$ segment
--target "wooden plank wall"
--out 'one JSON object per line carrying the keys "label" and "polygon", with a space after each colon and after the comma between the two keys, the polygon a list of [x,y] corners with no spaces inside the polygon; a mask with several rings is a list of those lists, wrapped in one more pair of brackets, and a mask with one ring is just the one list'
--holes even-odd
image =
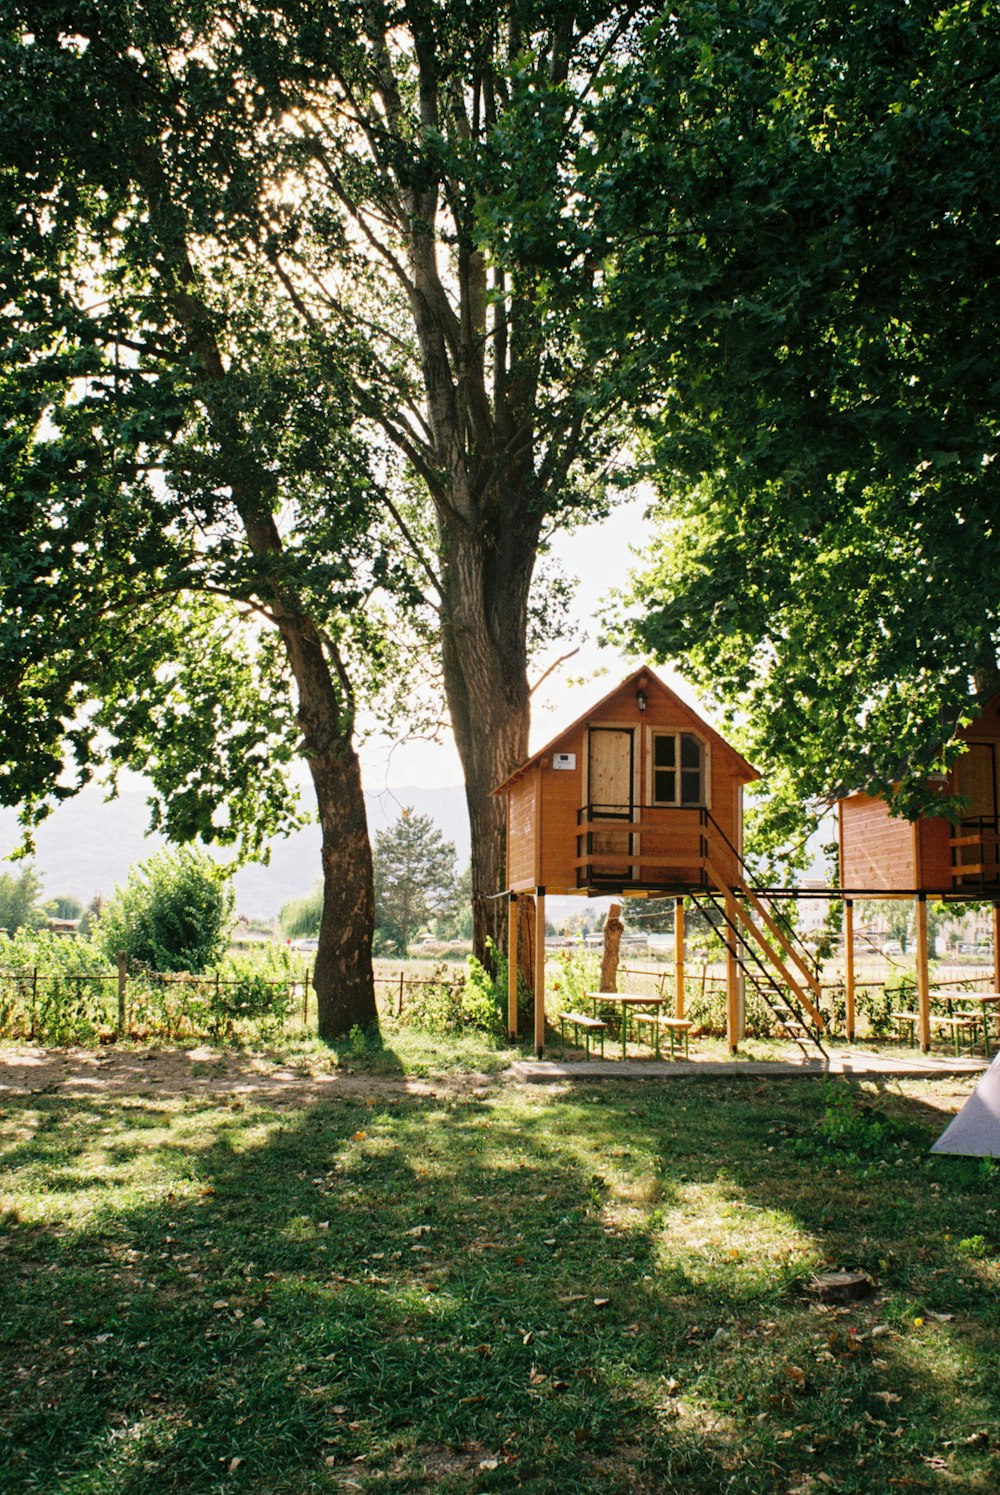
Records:
{"label": "wooden plank wall", "polygon": [[841,828],[841,881],[844,888],[892,891],[916,887],[914,827],[910,822],[890,816],[885,801],[858,794],[840,802]]}
{"label": "wooden plank wall", "polygon": [[537,770],[530,770],[514,782],[509,790],[508,860],[508,885],[516,889],[533,889],[538,882],[535,861],[535,791]]}
{"label": "wooden plank wall", "polygon": [[941,892],[950,890],[952,886],[952,872],[950,840],[952,828],[949,822],[939,817],[927,817],[917,822],[918,848],[918,862],[916,886],[924,890]]}

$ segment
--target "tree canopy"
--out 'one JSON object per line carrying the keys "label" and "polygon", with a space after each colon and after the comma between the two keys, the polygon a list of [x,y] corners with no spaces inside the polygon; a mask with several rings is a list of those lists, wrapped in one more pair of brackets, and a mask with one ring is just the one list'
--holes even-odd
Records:
{"label": "tree canopy", "polygon": [[12,935],[20,928],[36,928],[45,923],[44,913],[38,907],[43,885],[34,866],[28,864],[17,873],[9,872],[0,873],[0,930]]}
{"label": "tree canopy", "polygon": [[796,801],[868,785],[910,813],[929,804],[925,779],[959,751],[952,734],[973,708],[970,681],[996,686],[1000,541],[996,474],[998,405],[996,227],[1000,217],[1000,18],[995,7],[966,0],[864,5],[797,0],[788,6],[717,3],[684,10],[663,25],[650,54],[607,103],[621,123],[621,148],[601,161],[586,213],[596,244],[609,246],[610,299],[630,351],[619,372],[645,429],[659,525],[633,586],[625,633],[635,648],[671,659],[722,704],[752,757],[773,771],[772,784]]}
{"label": "tree canopy", "polygon": [[0,631],[0,798],[21,806],[27,827],[93,775],[140,767],[154,786],[154,819],[172,839],[236,842],[251,853],[298,814],[287,768],[298,754],[309,764],[322,826],[326,929],[315,968],[321,1031],[330,1035],[373,1020],[371,860],[356,752],[351,660],[363,656],[366,677],[379,670],[379,631],[370,606],[388,567],[378,536],[383,514],[346,369],[356,350],[345,333],[334,361],[280,292],[247,213],[260,230],[281,180],[261,143],[261,118],[221,8],[111,3],[85,12],[53,2],[9,7],[0,44],[0,213],[3,465],[4,558]]}
{"label": "tree canopy", "polygon": [[[168,832],[250,837],[289,813],[280,757],[263,752],[264,734],[291,741],[277,667],[234,600],[274,621],[302,710],[346,741],[354,718],[346,619],[357,629],[361,599],[386,586],[403,598],[406,619],[436,636],[449,712],[466,773],[473,844],[473,900],[479,948],[502,914],[503,822],[490,790],[527,754],[530,630],[551,628],[559,608],[531,602],[536,563],[554,528],[602,507],[606,469],[620,448],[619,405],[595,401],[595,347],[582,347],[570,303],[552,296],[554,281],[588,304],[595,295],[594,271],[566,228],[577,187],[577,157],[610,66],[636,44],[647,9],[629,4],[361,4],[351,0],[242,6],[118,0],[82,11],[56,0],[18,1],[4,15],[1,154],[6,201],[1,273],[10,290],[5,331],[15,379],[3,393],[21,546],[12,558],[18,601],[10,657],[17,721],[31,749],[0,781],[3,797],[39,806],[71,789],[59,770],[67,753],[85,778],[98,756],[149,761]],[[213,628],[226,631],[215,681],[203,681],[204,637]],[[116,706],[136,678],[157,683],[129,713]],[[124,614],[143,658],[120,648]],[[182,611],[167,605],[179,593],[200,599]],[[515,234],[518,214],[543,227]],[[370,647],[360,677],[378,675]],[[184,649],[200,628],[192,669]],[[60,585],[43,580],[53,559]]]}

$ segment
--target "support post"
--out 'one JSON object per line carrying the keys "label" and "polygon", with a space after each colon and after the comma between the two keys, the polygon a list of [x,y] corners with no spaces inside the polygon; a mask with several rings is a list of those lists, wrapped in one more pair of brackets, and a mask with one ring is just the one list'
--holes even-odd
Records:
{"label": "support post", "polygon": [[1000,904],[994,904],[992,912],[993,956],[993,990],[1000,993]]}
{"label": "support post", "polygon": [[540,887],[536,889],[535,910],[535,989],[534,1015],[535,1047],[537,1056],[540,1060],[544,1056],[545,1027],[545,889]]}
{"label": "support post", "polygon": [[508,951],[508,1036],[512,1043],[516,1041],[518,1034],[518,925],[519,915],[517,895],[511,894],[509,900]]}
{"label": "support post", "polygon": [[739,968],[736,957],[737,926],[736,899],[731,890],[727,889],[725,896],[725,907],[728,927],[726,941],[727,1020],[727,1034],[730,1051],[734,1055],[737,1051],[740,1035],[739,1013],[740,1003],[739,980]]}
{"label": "support post", "polygon": [[125,952],[119,952],[117,957],[118,979],[117,987],[118,1005],[118,1012],[117,1031],[119,1037],[123,1037],[125,1032],[126,1020],[127,961]]}
{"label": "support post", "polygon": [[921,1048],[924,1053],[929,1052],[931,1043],[928,930],[926,894],[919,893],[916,902],[916,955],[918,1004]]}
{"label": "support post", "polygon": [[675,1016],[679,1019],[683,1019],[685,1014],[684,958],[685,954],[685,913],[683,896],[675,899],[675,943],[674,954],[675,976]]}
{"label": "support post", "polygon": [[847,898],[844,902],[845,979],[846,1014],[844,1018],[847,1042],[854,1042],[856,1027],[856,1001],[854,947],[854,907],[853,900]]}

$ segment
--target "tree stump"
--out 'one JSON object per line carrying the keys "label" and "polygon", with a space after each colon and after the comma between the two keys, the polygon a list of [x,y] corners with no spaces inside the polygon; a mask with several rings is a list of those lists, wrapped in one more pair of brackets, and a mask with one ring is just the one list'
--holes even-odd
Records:
{"label": "tree stump", "polygon": [[845,1303],[869,1296],[874,1290],[876,1285],[870,1274],[863,1272],[837,1269],[816,1275],[809,1284],[809,1292],[820,1301],[830,1303]]}
{"label": "tree stump", "polygon": [[610,907],[603,931],[604,944],[599,991],[612,993],[617,991],[617,973],[619,958],[619,948],[624,926],[620,916],[622,907],[614,902]]}

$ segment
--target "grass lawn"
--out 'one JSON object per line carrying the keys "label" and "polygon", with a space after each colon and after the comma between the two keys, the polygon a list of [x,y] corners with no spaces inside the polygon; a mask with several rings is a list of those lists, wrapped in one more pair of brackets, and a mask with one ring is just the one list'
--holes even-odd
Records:
{"label": "grass lawn", "polygon": [[[0,1339],[0,1490],[81,1492],[538,1491],[796,1492],[995,1491],[1000,1487],[998,1323],[1000,1173],[990,1164],[924,1156],[927,1145],[969,1086],[950,1081],[874,1084],[736,1079],[576,1086],[559,1091],[497,1082],[419,1094],[373,1076],[373,1093],[301,1107],[189,1097],[24,1097],[4,1103]],[[867,1268],[880,1282],[878,1297],[845,1309],[816,1306],[804,1290],[813,1270],[832,1263]]]}

